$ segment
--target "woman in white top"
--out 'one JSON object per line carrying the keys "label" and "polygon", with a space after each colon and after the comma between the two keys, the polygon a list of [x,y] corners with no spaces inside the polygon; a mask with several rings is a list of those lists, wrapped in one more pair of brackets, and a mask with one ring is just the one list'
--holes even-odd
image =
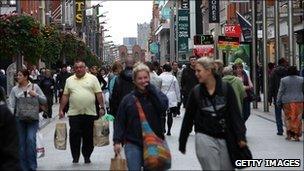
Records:
{"label": "woman in white top", "polygon": [[[170,64],[165,64],[163,67],[164,72],[162,74],[161,73],[159,77],[162,81],[161,91],[168,97],[169,101],[169,109],[167,113],[167,118],[168,116],[167,122],[168,128],[167,135],[171,136],[171,129],[173,122],[173,116],[172,116],[175,111],[174,111],[180,101],[180,90],[178,82],[176,78],[171,72],[172,68]],[[165,125],[166,119],[164,116],[163,122],[163,126],[165,129]]]}

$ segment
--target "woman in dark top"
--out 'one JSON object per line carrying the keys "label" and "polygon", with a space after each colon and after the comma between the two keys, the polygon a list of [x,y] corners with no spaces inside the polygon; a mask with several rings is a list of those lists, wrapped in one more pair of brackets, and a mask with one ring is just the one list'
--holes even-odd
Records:
{"label": "woman in dark top", "polygon": [[6,97],[4,89],[0,86],[0,170],[3,171],[7,170],[13,171],[17,171],[21,170],[19,159],[19,141],[18,132],[16,126],[16,122],[13,115],[7,106],[6,101]]}
{"label": "woman in dark top", "polygon": [[165,113],[168,108],[168,100],[166,95],[149,83],[150,79],[149,74],[149,69],[146,65],[142,64],[138,64],[133,70],[133,78],[135,86],[135,90],[125,96],[119,106],[115,122],[114,123],[114,133],[113,137],[114,145],[114,150],[115,154],[119,154],[123,145],[125,152],[128,168],[130,170],[140,170],[143,165],[143,143],[141,123],[139,118],[139,114],[135,103],[136,97],[137,97],[142,106],[148,122],[150,126],[156,135],[160,138],[164,139],[162,123],[161,118]]}
{"label": "woman in dark top", "polygon": [[215,65],[213,60],[209,58],[200,58],[197,62],[195,69],[199,84],[194,87],[190,92],[185,114],[183,121],[179,139],[179,149],[184,155],[186,151],[186,145],[189,134],[192,130],[193,124],[195,129],[196,137],[195,136],[196,152],[197,156],[203,170],[232,170],[233,168],[226,145],[225,135],[226,136],[228,125],[231,125],[231,129],[232,129],[237,138],[237,141],[240,147],[245,147],[246,145],[245,133],[246,129],[240,113],[235,94],[231,86],[227,83],[223,83],[220,77],[216,73]]}

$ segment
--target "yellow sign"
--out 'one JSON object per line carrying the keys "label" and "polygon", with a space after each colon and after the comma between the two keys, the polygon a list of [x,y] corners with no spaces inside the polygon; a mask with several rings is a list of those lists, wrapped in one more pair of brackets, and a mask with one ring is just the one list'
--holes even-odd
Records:
{"label": "yellow sign", "polygon": [[75,20],[76,24],[82,24],[83,22],[83,18],[84,10],[83,12],[85,5],[85,0],[76,0],[75,4],[76,12]]}

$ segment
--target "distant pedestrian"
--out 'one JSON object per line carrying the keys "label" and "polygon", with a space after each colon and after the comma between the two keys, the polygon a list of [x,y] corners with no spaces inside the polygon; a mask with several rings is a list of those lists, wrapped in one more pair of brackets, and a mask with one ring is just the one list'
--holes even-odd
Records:
{"label": "distant pedestrian", "polygon": [[125,68],[120,74],[116,80],[114,84],[110,104],[110,110],[112,115],[115,116],[116,116],[117,111],[120,104],[123,98],[128,94],[134,89],[133,78],[133,73],[134,59],[128,56],[125,62]]}
{"label": "distant pedestrian", "polygon": [[[178,63],[175,61],[173,61],[172,64],[172,73],[176,78],[178,82],[180,90],[180,99],[182,99],[181,88],[181,83],[182,71],[179,67]],[[177,106],[176,113],[174,113],[173,117],[177,117],[175,116],[180,115],[180,109],[182,102],[183,101],[179,101]]]}
{"label": "distant pedestrian", "polygon": [[[61,104],[61,100],[63,93],[67,78],[69,78],[72,74],[67,71],[67,65],[64,64],[62,67],[60,72],[57,77],[57,84],[56,82],[59,92],[58,97],[59,95],[59,101]],[[69,105],[70,104],[67,104],[64,109],[63,111],[66,113],[68,111]]]}
{"label": "distant pedestrian", "polygon": [[46,113],[48,118],[52,118],[52,110],[54,94],[55,84],[55,80],[53,78],[49,69],[46,69],[45,71],[45,75],[43,79],[41,80],[39,85],[41,88],[47,99],[47,111]]}
{"label": "distant pedestrian", "polygon": [[183,121],[179,139],[179,151],[184,154],[186,153],[186,145],[188,137],[194,124],[196,134],[195,137],[195,142],[196,154],[201,166],[202,170],[233,170],[233,166],[231,162],[226,143],[227,130],[231,130],[236,136],[238,141],[238,145],[241,149],[246,146],[246,141],[245,134],[246,130],[245,125],[240,113],[235,94],[232,88],[229,84],[223,82],[216,72],[216,70],[212,59],[205,57],[198,59],[196,66],[196,75],[200,84],[196,86],[190,92],[185,114]]}
{"label": "distant pedestrian", "polygon": [[0,74],[0,86],[3,87],[4,91],[5,89],[5,95],[7,91],[7,77],[4,72],[4,70],[2,71],[1,69]]}
{"label": "distant pedestrian", "polygon": [[281,106],[277,104],[277,95],[279,88],[281,79],[286,76],[287,76],[287,71],[288,63],[286,59],[282,58],[278,60],[278,66],[276,67],[275,68],[270,76],[269,81],[269,101],[272,101],[272,98],[275,106],[275,114],[277,129],[277,135],[283,135],[284,129],[283,131],[282,112],[282,108]]}
{"label": "distant pedestrian", "polygon": [[122,64],[118,61],[115,61],[112,67],[113,76],[109,79],[109,83],[108,87],[109,91],[110,95],[109,93],[110,98],[111,98],[113,90],[114,85],[116,80],[123,69],[123,68]]}
{"label": "distant pedestrian", "polygon": [[[162,80],[162,84],[161,91],[168,97],[169,103],[169,107],[166,115],[163,120],[163,127],[165,128],[166,116],[167,118],[167,135],[170,136],[171,134],[171,129],[173,122],[173,115],[175,115],[176,117],[178,102],[182,101],[180,99],[180,90],[178,82],[175,76],[173,76],[171,72],[172,70],[172,66],[171,68],[170,64],[165,64],[163,67],[164,72],[158,77]],[[165,130],[163,131],[166,132]]]}
{"label": "distant pedestrian", "polygon": [[[9,107],[16,117],[17,128],[19,136],[19,146],[21,167],[23,171],[32,170],[37,170],[37,163],[36,140],[36,134],[38,130],[39,124],[39,120],[33,120],[29,121],[20,119],[17,111],[19,103],[18,102],[19,99],[27,97],[37,97],[38,95],[39,102],[44,104],[48,101],[39,86],[30,82],[29,79],[30,74],[28,70],[24,69],[17,72],[17,79],[18,85],[14,86],[10,94],[9,99]],[[39,108],[39,106],[36,107]]]}
{"label": "distant pedestrian", "polygon": [[150,71],[150,83],[156,87],[160,89],[161,89],[162,85],[162,81],[156,73],[155,70],[154,65],[150,62],[148,62],[145,64],[149,67]]}
{"label": "distant pedestrian", "polygon": [[233,67],[234,67],[234,73],[236,77],[237,77],[242,81],[244,88],[246,92],[246,96],[243,100],[243,110],[242,112],[244,120],[247,121],[251,113],[251,103],[254,99],[253,89],[253,85],[249,75],[246,72],[243,67],[243,64],[241,63],[235,63]]}
{"label": "distant pedestrian", "polygon": [[214,62],[216,69],[218,75],[222,77],[223,75],[222,76],[223,72],[224,65],[223,61],[218,59],[219,60],[215,60]]}
{"label": "distant pedestrian", "polygon": [[189,58],[190,64],[187,68],[183,69],[182,73],[181,82],[181,91],[183,98],[183,103],[184,107],[186,106],[188,99],[189,94],[193,87],[198,84],[198,81],[196,76],[195,75],[195,68],[197,57],[195,56],[190,56]]}
{"label": "distant pedestrian", "polygon": [[17,171],[21,170],[20,164],[19,153],[19,140],[18,133],[16,125],[16,121],[13,115],[7,106],[6,101],[6,95],[4,89],[3,90],[0,85],[0,87],[0,170],[7,171]]}
{"label": "distant pedestrian", "polygon": [[82,142],[82,154],[84,158],[84,163],[91,163],[90,157],[92,153],[94,148],[93,143],[93,124],[97,114],[95,106],[95,101],[97,98],[100,107],[99,116],[103,115],[105,111],[101,88],[97,78],[93,75],[86,72],[86,64],[82,61],[76,61],[74,67],[75,74],[67,79],[62,98],[60,105],[59,112],[60,118],[64,117],[64,112],[63,110],[69,100],[69,108],[68,113],[70,128],[70,143],[71,151],[73,159],[73,163],[77,163],[79,162],[81,142]]}
{"label": "distant pedestrian", "polygon": [[[233,68],[230,66],[226,67],[224,67],[222,72],[223,78],[221,79],[225,82],[228,82],[232,87],[235,93],[237,100],[238,105],[241,112],[243,109],[243,101],[246,96],[245,88],[244,87],[242,82],[238,77],[234,76],[233,72]],[[241,115],[243,117],[244,117],[242,112]]]}
{"label": "distant pedestrian", "polygon": [[133,68],[133,76],[134,80],[135,88],[132,92],[125,96],[119,106],[116,118],[116,122],[114,122],[114,133],[113,137],[114,145],[114,150],[115,154],[120,154],[123,145],[124,147],[128,169],[131,170],[140,170],[144,163],[143,158],[143,143],[141,123],[136,105],[136,97],[142,106],[146,116],[148,122],[150,126],[153,131],[159,138],[164,139],[163,128],[161,122],[161,118],[165,113],[168,107],[168,100],[166,96],[158,89],[154,85],[150,84],[149,73],[149,68],[143,64],[139,64]]}
{"label": "distant pedestrian", "polygon": [[299,137],[301,137],[302,133],[302,123],[301,121],[303,112],[304,94],[303,96],[304,86],[304,81],[303,77],[300,77],[297,70],[296,66],[292,66],[288,68],[287,72],[288,76],[281,79],[277,97],[277,102],[278,104],[283,106],[283,110],[285,114],[286,132],[287,140],[289,140],[293,138],[297,141],[299,141]]}

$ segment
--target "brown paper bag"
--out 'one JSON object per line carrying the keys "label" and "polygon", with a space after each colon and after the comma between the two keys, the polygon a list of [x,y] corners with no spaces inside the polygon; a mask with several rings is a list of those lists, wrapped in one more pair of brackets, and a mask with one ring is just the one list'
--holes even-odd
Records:
{"label": "brown paper bag", "polygon": [[94,121],[93,134],[93,138],[94,146],[100,147],[104,146],[109,145],[109,122],[107,121],[103,121],[100,117],[99,119]]}
{"label": "brown paper bag", "polygon": [[55,128],[54,139],[54,144],[56,149],[61,150],[66,150],[67,138],[67,128],[66,123],[57,123]]}
{"label": "brown paper bag", "polygon": [[123,170],[128,170],[127,168],[127,164],[125,159],[122,158],[120,154],[119,155],[115,155],[115,157],[111,159],[111,161],[110,170],[114,171]]}

